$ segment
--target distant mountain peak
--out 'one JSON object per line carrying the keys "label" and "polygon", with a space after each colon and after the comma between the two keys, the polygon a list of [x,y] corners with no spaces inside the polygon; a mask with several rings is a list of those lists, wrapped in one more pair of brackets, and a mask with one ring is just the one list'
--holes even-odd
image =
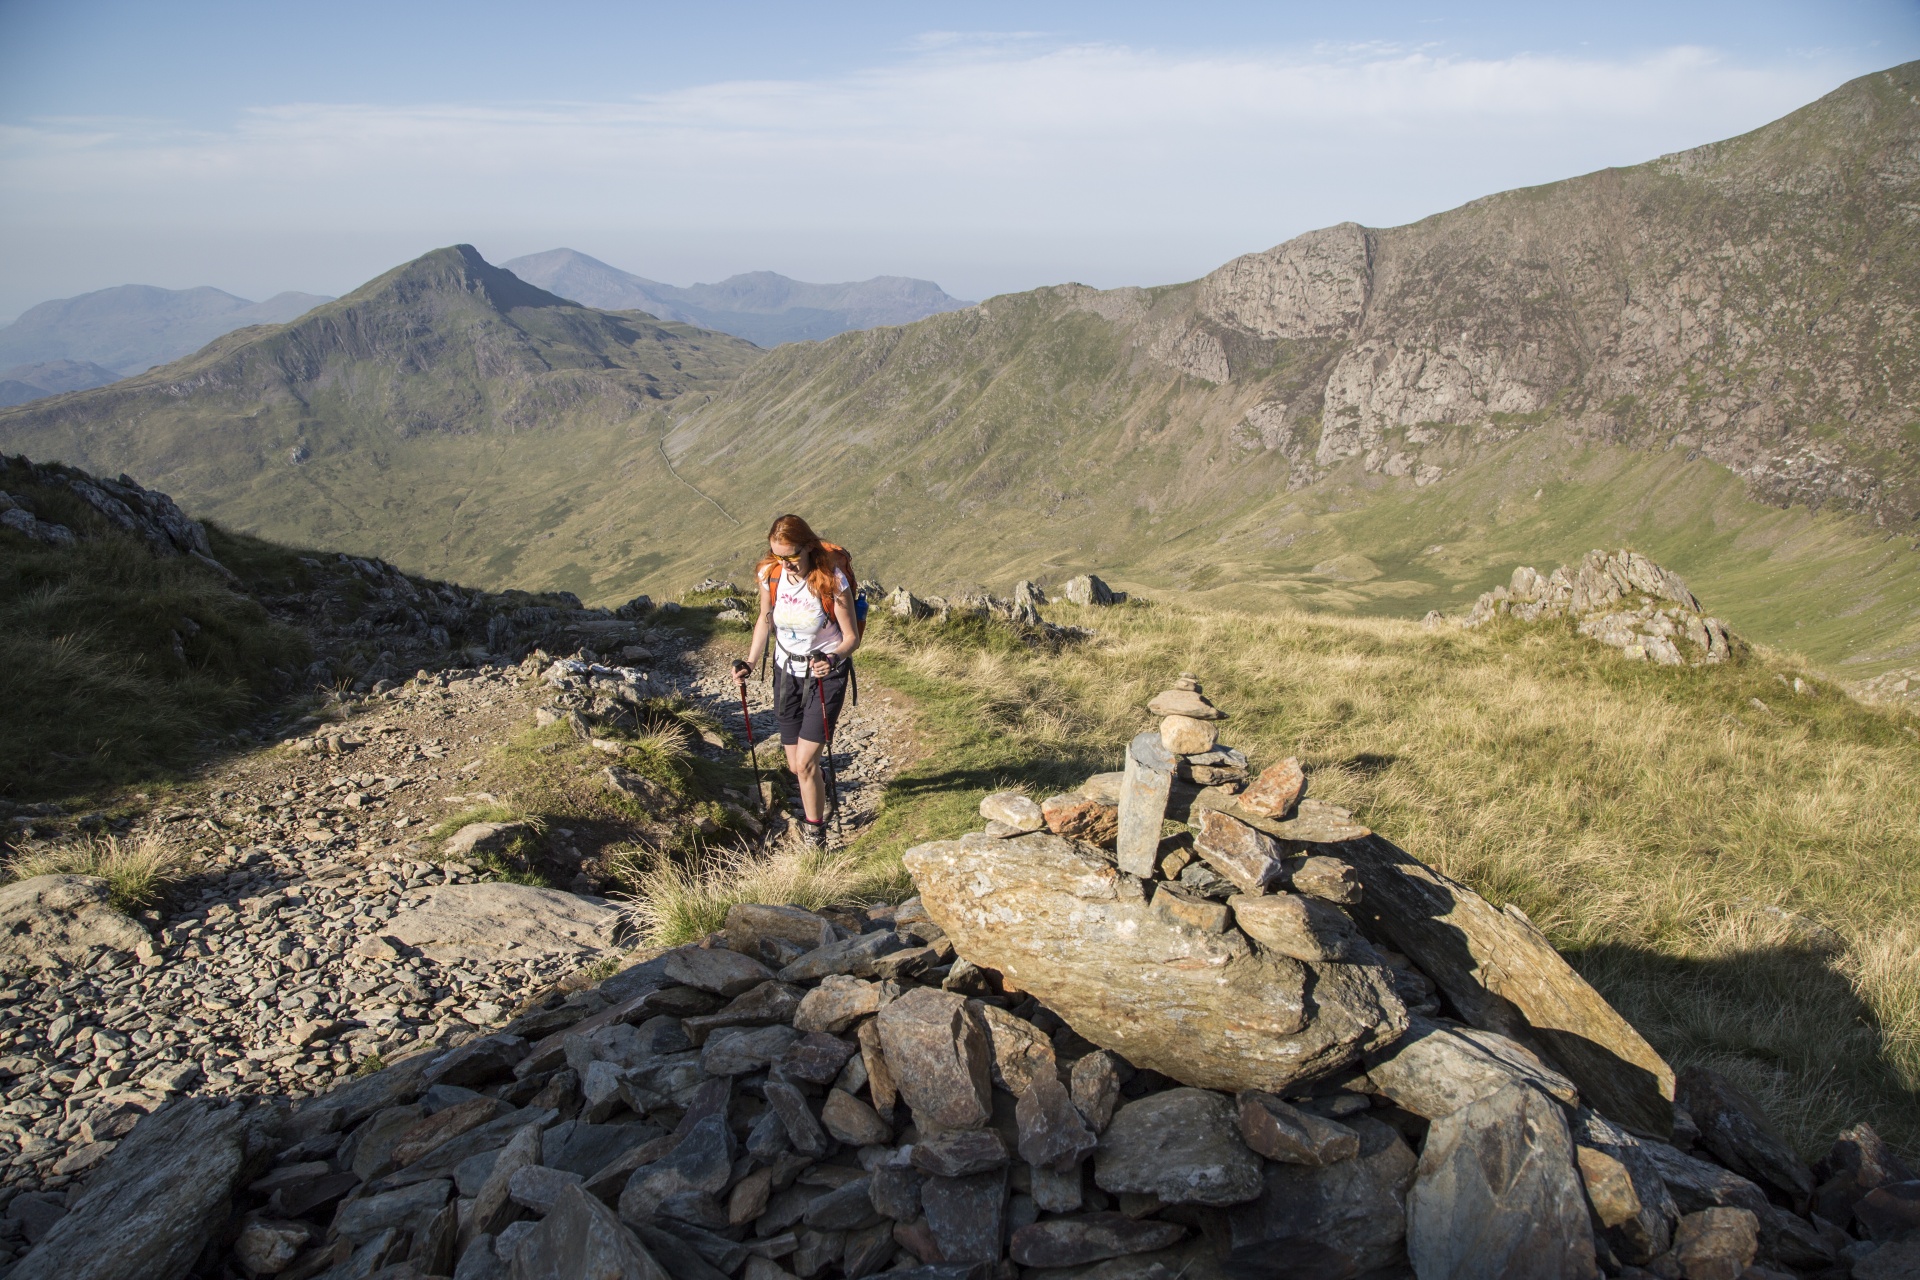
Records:
{"label": "distant mountain peak", "polygon": [[259,303],[207,286],[176,290],[133,283],[40,303],[0,330],[0,367],[73,361],[100,365],[120,376],[136,374],[199,350],[212,340],[241,327],[287,322],[331,299],[324,296],[285,291]]}
{"label": "distant mountain peak", "polygon": [[952,297],[932,281],[896,276],[877,276],[865,281],[825,284],[800,281],[766,269],[737,274],[716,283],[680,287],[634,275],[578,251],[562,248],[516,258],[502,265],[522,279],[586,305],[609,310],[641,310],[663,319],[677,320],[727,332],[767,347],[793,341],[824,339],[845,331],[907,323],[971,304]]}

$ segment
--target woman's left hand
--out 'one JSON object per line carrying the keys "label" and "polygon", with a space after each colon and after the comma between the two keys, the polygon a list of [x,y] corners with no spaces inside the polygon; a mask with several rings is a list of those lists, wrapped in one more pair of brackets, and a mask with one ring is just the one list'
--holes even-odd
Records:
{"label": "woman's left hand", "polygon": [[825,678],[833,673],[833,663],[826,658],[814,657],[810,663],[810,672],[816,678]]}

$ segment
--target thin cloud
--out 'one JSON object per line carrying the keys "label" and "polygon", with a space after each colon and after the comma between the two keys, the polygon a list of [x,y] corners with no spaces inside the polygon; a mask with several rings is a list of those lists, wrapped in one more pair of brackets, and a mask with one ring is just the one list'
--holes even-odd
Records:
{"label": "thin cloud", "polygon": [[950,258],[1030,260],[1033,244],[1079,238],[1092,246],[1158,240],[1172,247],[1131,271],[1125,261],[1063,263],[1061,273],[1151,283],[1153,267],[1177,260],[1201,270],[1223,257],[1341,217],[1379,223],[1409,220],[1490,191],[1643,159],[1754,127],[1830,89],[1842,75],[1834,66],[1747,67],[1687,46],[1622,61],[1539,55],[1461,59],[1418,44],[1183,56],[1102,44],[1048,45],[1022,32],[979,38],[932,34],[900,62],[830,79],[720,82],[623,101],[395,105],[291,103],[249,109],[223,130],[186,130],[164,120],[44,119],[0,129],[0,227],[115,226],[340,228],[397,225],[446,228],[450,240],[475,221],[563,244],[571,226],[621,226],[660,245],[691,228],[749,230],[762,245],[818,231],[940,235]]}

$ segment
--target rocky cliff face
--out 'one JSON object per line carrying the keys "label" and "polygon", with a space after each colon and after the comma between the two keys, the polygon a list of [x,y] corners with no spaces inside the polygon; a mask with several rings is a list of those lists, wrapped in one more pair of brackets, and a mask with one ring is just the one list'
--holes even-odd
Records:
{"label": "rocky cliff face", "polygon": [[1736,471],[1770,502],[1843,505],[1901,529],[1920,516],[1914,419],[1920,410],[1920,339],[1915,333],[1913,196],[1920,183],[1920,65],[1911,64],[1856,81],[1791,116],[1750,134],[1637,166],[1490,197],[1406,227],[1377,231],[1345,223],[1230,262],[1200,282],[1191,319],[1154,348],[1170,366],[1213,382],[1259,379],[1265,351],[1209,360],[1195,351],[1231,351],[1236,335],[1274,344],[1332,338],[1340,343],[1318,377],[1249,411],[1246,421],[1266,448],[1288,443],[1273,423],[1319,419],[1311,461],[1321,471],[1356,456],[1373,472],[1400,456],[1419,460],[1451,428],[1495,436],[1548,419],[1573,423],[1596,437],[1701,454]]}

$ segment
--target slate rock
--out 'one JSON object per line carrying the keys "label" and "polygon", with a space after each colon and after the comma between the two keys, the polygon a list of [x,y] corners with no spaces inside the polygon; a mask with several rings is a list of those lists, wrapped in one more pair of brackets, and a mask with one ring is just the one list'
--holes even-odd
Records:
{"label": "slate rock", "polygon": [[173,1103],[140,1122],[90,1177],[83,1192],[7,1275],[24,1280],[168,1280],[186,1273],[211,1237],[224,1229],[235,1189],[253,1180],[268,1156],[275,1129],[272,1112],[264,1107],[187,1098]]}
{"label": "slate rock", "polygon": [[445,965],[553,955],[584,959],[611,947],[624,923],[619,909],[559,890],[496,881],[432,886],[417,904],[402,910],[388,920],[381,932]]}
{"label": "slate rock", "polygon": [[515,1203],[541,1216],[551,1212],[561,1194],[567,1187],[583,1185],[584,1175],[530,1164],[517,1169],[508,1181],[509,1198]]}
{"label": "slate rock", "polygon": [[[1586,1107],[1576,1111],[1569,1126],[1576,1145],[1576,1157],[1597,1219],[1602,1223],[1610,1249],[1624,1262],[1643,1266],[1670,1248],[1673,1225],[1681,1213],[1659,1172],[1637,1138]],[[1620,1176],[1624,1174],[1628,1185],[1621,1187]]]}
{"label": "slate rock", "polygon": [[1403,1109],[1432,1121],[1515,1083],[1527,1083],[1571,1107],[1579,1101],[1574,1085],[1519,1043],[1498,1034],[1411,1014],[1408,1033],[1393,1046],[1368,1057],[1368,1078],[1374,1089]]}
{"label": "slate rock", "polygon": [[463,1251],[478,1234],[495,1234],[520,1215],[513,1210],[514,1200],[511,1191],[513,1178],[520,1172],[538,1164],[543,1146],[543,1134],[536,1125],[527,1125],[515,1133],[499,1154],[463,1219],[458,1248]]}
{"label": "slate rock", "polygon": [[1227,715],[1196,690],[1172,689],[1156,694],[1150,701],[1147,708],[1150,713],[1157,716],[1180,715],[1199,720],[1225,720]]}
{"label": "slate rock", "polygon": [[1311,1274],[1348,1275],[1405,1264],[1406,1198],[1416,1168],[1416,1158],[1394,1128],[1363,1114],[1348,1122],[1361,1140],[1357,1157],[1322,1167],[1274,1162],[1266,1165],[1260,1197],[1229,1212],[1230,1265],[1258,1267],[1264,1275],[1269,1259],[1290,1259],[1300,1265],[1328,1268]]}
{"label": "slate rock", "polygon": [[515,1251],[512,1268],[513,1280],[673,1280],[632,1233],[609,1208],[576,1186],[564,1189],[550,1214],[521,1240]]}
{"label": "slate rock", "polygon": [[1920,1233],[1920,1180],[1886,1184],[1869,1192],[1858,1201],[1854,1208],[1855,1223],[1872,1239],[1883,1242],[1900,1240]]}
{"label": "slate rock", "polygon": [[876,1013],[881,1005],[879,984],[842,974],[833,974],[825,977],[801,999],[791,1021],[795,1029],[804,1033],[821,1032],[838,1035],[863,1017]]}
{"label": "slate rock", "polygon": [[1093,1132],[1097,1135],[1103,1132],[1110,1122],[1118,1101],[1122,1084],[1117,1056],[1104,1050],[1096,1050],[1075,1060],[1070,1073],[1071,1098]]}
{"label": "slate rock", "polygon": [[1020,1095],[1015,1109],[1020,1157],[1033,1166],[1063,1171],[1075,1167],[1098,1147],[1100,1140],[1077,1109],[1067,1088],[1061,1084],[1054,1073],[1035,1075],[1026,1091]]}
{"label": "slate rock", "polygon": [[435,1058],[419,1077],[425,1086],[483,1084],[509,1073],[530,1051],[523,1037],[497,1033],[469,1041]]}
{"label": "slate rock", "polygon": [[871,1177],[855,1179],[812,1201],[802,1219],[809,1227],[824,1231],[858,1230],[874,1224],[882,1216],[874,1209],[870,1193]]}
{"label": "slate rock", "polygon": [[818,1156],[827,1152],[828,1138],[800,1090],[788,1082],[769,1080],[763,1088],[772,1113],[777,1116],[788,1141],[794,1150],[805,1156]]}
{"label": "slate rock", "polygon": [[[903,856],[929,911],[964,957],[995,970],[1042,1001],[1090,1041],[1188,1085],[1231,1091],[1252,1087],[1280,1093],[1295,1081],[1328,1073],[1400,1037],[1406,1013],[1385,968],[1357,965],[1322,966],[1311,970],[1311,1014],[1308,1006],[1309,968],[1287,957],[1260,953],[1236,930],[1214,935],[1172,923],[1153,914],[1134,881],[1072,841],[1038,833],[1000,842],[976,836],[916,846]],[[895,1063],[895,1076],[905,1084],[910,1072]]]}
{"label": "slate rock", "polygon": [[359,1245],[389,1230],[411,1231],[421,1225],[447,1203],[452,1191],[451,1180],[434,1179],[342,1203],[335,1215],[330,1228],[332,1232]]}
{"label": "slate rock", "polygon": [[724,925],[729,940],[737,949],[750,954],[758,954],[760,940],[765,938],[777,939],[807,950],[838,940],[843,932],[824,917],[804,909],[787,905],[736,904],[729,908]]}
{"label": "slate rock", "polygon": [[1150,906],[1153,913],[1173,924],[1208,933],[1224,933],[1234,923],[1234,914],[1228,906],[1175,883],[1155,880]]}
{"label": "slate rock", "polygon": [[1038,1209],[1050,1213],[1070,1213],[1079,1211],[1084,1206],[1084,1187],[1085,1167],[1084,1163],[1063,1172],[1043,1167],[1035,1167],[1030,1170],[1031,1194]]}
{"label": "slate rock", "polygon": [[831,1084],[857,1051],[856,1044],[823,1032],[812,1032],[792,1041],[778,1058],[776,1065],[781,1075],[791,1081],[819,1085]]}
{"label": "slate rock", "polygon": [[1673,1253],[1688,1280],[1737,1280],[1755,1260],[1759,1249],[1759,1221],[1751,1211],[1732,1207],[1715,1207],[1688,1214],[1681,1218],[1675,1230]]}
{"label": "slate rock", "polygon": [[1029,797],[1016,792],[996,792],[988,795],[980,802],[979,813],[984,819],[1001,822],[1019,833],[1040,830],[1046,823],[1039,805]]}
{"label": "slate rock", "polygon": [[31,877],[0,886],[0,952],[39,967],[81,962],[96,946],[130,954],[153,940],[141,926],[112,905],[109,882],[99,877],[57,874]]}
{"label": "slate rock", "polygon": [[1469,887],[1418,861],[1384,840],[1373,838],[1345,843],[1341,855],[1354,866],[1364,884],[1370,936],[1383,937],[1438,985],[1467,1024],[1536,1043],[1576,1087],[1585,1103],[1617,1122],[1657,1137],[1672,1132],[1673,1072],[1657,1052],[1529,923],[1497,908]]}
{"label": "slate rock", "polygon": [[1300,761],[1292,756],[1262,771],[1238,798],[1241,807],[1264,817],[1283,818],[1305,794],[1306,780]]}
{"label": "slate rock", "polygon": [[713,1031],[730,1027],[755,1027],[793,1023],[804,996],[799,988],[779,981],[771,981],[757,985],[735,998],[724,1008],[714,1013],[684,1019],[682,1025],[689,1044],[700,1045]]}
{"label": "slate rock", "polygon": [[1273,837],[1236,818],[1213,809],[1202,809],[1196,815],[1193,846],[1196,853],[1244,894],[1266,894],[1283,885],[1281,846]]}
{"label": "slate rock", "polygon": [[1890,1183],[1914,1180],[1915,1175],[1869,1125],[1862,1123],[1842,1132],[1835,1140],[1821,1166],[1828,1175],[1816,1190],[1813,1208],[1820,1216],[1843,1226],[1851,1221],[1854,1206],[1867,1192]]}
{"label": "slate rock", "polygon": [[662,1136],[661,1128],[648,1124],[596,1124],[576,1122],[556,1126],[545,1133],[540,1163],[548,1167],[589,1176],[633,1149]]}
{"label": "slate rock", "polygon": [[1167,751],[1175,755],[1192,755],[1211,751],[1218,741],[1218,727],[1212,720],[1203,720],[1181,715],[1169,715],[1162,719],[1159,730],[1161,742]]}
{"label": "slate rock", "polygon": [[664,973],[671,981],[722,997],[732,998],[774,978],[775,974],[759,961],[735,951],[718,947],[683,946],[667,952],[661,957]]}
{"label": "slate rock", "polygon": [[943,1128],[961,1129],[982,1127],[991,1115],[991,1043],[984,1018],[977,1007],[953,992],[916,987],[881,1009],[875,1020],[886,1060],[899,1092],[917,1116]]}
{"label": "slate rock", "polygon": [[1359,1136],[1346,1125],[1295,1107],[1270,1093],[1243,1090],[1236,1099],[1236,1113],[1242,1139],[1251,1150],[1271,1160],[1310,1165],[1326,1165],[1353,1158],[1360,1152]]}
{"label": "slate rock", "polygon": [[285,1270],[314,1235],[314,1228],[307,1223],[272,1219],[249,1215],[243,1222],[233,1245],[234,1256],[253,1274],[274,1274]]}
{"label": "slate rock", "polygon": [[925,1218],[943,1257],[950,1262],[996,1262],[1000,1257],[1005,1234],[1006,1192],[1004,1169],[957,1178],[928,1177],[920,1195]]}
{"label": "slate rock", "polygon": [[1261,1162],[1241,1141],[1232,1102],[1216,1093],[1196,1088],[1180,1088],[1144,1096],[1121,1107],[1100,1139],[1095,1161],[1095,1182],[1104,1192],[1152,1194],[1167,1204],[1189,1203],[1222,1206],[1244,1203],[1262,1194]]}
{"label": "slate rock", "polygon": [[1344,860],[1324,855],[1314,855],[1303,858],[1289,859],[1282,866],[1288,887],[1294,892],[1334,904],[1349,906],[1359,904],[1364,898],[1364,887],[1352,865]]}
{"label": "slate rock", "polygon": [[1520,1280],[1524,1278],[1597,1280],[1600,1275],[1586,1197],[1575,1164],[1572,1143],[1562,1111],[1552,1099],[1525,1084],[1513,1084],[1434,1121],[1422,1152],[1407,1208],[1407,1250],[1417,1276]]}
{"label": "slate rock", "polygon": [[762,1071],[783,1055],[801,1036],[790,1026],[774,1025],[750,1029],[728,1029],[717,1032],[709,1037],[700,1055],[700,1068],[709,1075],[736,1076]]}
{"label": "slate rock", "polygon": [[1687,1109],[1700,1129],[1699,1142],[1730,1170],[1803,1202],[1812,1195],[1815,1185],[1812,1171],[1768,1121],[1758,1103],[1719,1073],[1698,1066],[1682,1070],[1676,1082],[1676,1100]]}
{"label": "slate rock", "polygon": [[992,1129],[945,1131],[924,1137],[912,1147],[911,1161],[915,1167],[930,1175],[952,1178],[966,1176],[1004,1167],[1008,1163],[1009,1155],[1004,1139]]}
{"label": "slate rock", "polygon": [[1012,1233],[1010,1257],[1022,1267],[1075,1267],[1111,1258],[1156,1251],[1177,1243],[1186,1233],[1186,1228],[1174,1223],[1130,1218],[1124,1213],[1098,1212],[1072,1217],[1056,1218],[1022,1227]]}
{"label": "slate rock", "polygon": [[886,1164],[874,1170],[869,1180],[870,1199],[876,1211],[897,1222],[910,1222],[922,1216],[921,1191],[928,1176],[922,1171],[909,1165]]}
{"label": "slate rock", "polygon": [[818,947],[783,967],[779,976],[784,982],[811,983],[836,974],[870,979],[878,975],[878,962],[884,957],[912,946],[914,941],[894,931],[884,930],[850,937],[841,941]]}
{"label": "slate rock", "polygon": [[1118,834],[1119,808],[1078,795],[1062,794],[1050,797],[1042,802],[1041,807],[1046,828],[1055,835],[1082,841],[1097,846],[1112,846]]}
{"label": "slate rock", "polygon": [[1236,895],[1228,899],[1236,925],[1264,949],[1305,962],[1328,963],[1380,963],[1372,947],[1361,937],[1352,919],[1339,907],[1310,897],[1283,892],[1257,896]]}
{"label": "slate rock", "polygon": [[1051,1040],[1031,1023],[996,1005],[983,1003],[977,1006],[985,1021],[991,1046],[993,1082],[1017,1096],[1025,1092],[1032,1080],[1042,1074],[1057,1077],[1057,1063]]}
{"label": "slate rock", "polygon": [[888,1143],[893,1137],[892,1126],[880,1118],[871,1106],[845,1090],[834,1088],[828,1090],[819,1118],[821,1126],[837,1140],[856,1147]]}
{"label": "slate rock", "polygon": [[619,1196],[619,1217],[631,1222],[645,1222],[675,1198],[691,1195],[716,1195],[725,1190],[731,1179],[734,1151],[733,1136],[723,1117],[711,1116],[694,1125],[669,1155],[653,1164],[636,1169]]}
{"label": "slate rock", "polygon": [[[1175,759],[1165,750],[1156,732],[1139,734],[1129,743],[1124,770],[1118,777],[1118,786],[1112,802],[1117,805],[1116,859],[1121,871],[1143,880],[1152,876],[1175,771]],[[1104,792],[1093,792],[1094,778],[1082,786],[1082,794],[1094,798],[1104,798]]]}

